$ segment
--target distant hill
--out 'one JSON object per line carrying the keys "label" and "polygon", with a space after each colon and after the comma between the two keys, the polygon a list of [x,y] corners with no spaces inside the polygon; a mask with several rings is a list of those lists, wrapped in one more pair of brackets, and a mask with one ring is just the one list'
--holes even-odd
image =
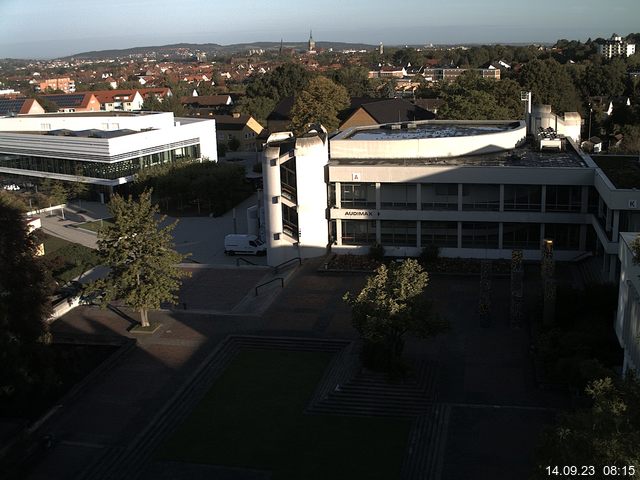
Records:
{"label": "distant hill", "polygon": [[[117,49],[83,52],[63,57],[63,59],[101,59],[155,54],[166,55],[174,54],[181,49],[188,49],[192,51],[199,51],[210,53],[228,54],[241,52],[252,49],[274,50],[280,48],[280,42],[253,42],[251,43],[243,43],[228,45],[222,45],[214,43],[194,44],[196,43],[182,43],[159,46],[154,46],[136,47],[125,49]],[[357,43],[333,42],[316,42],[317,48],[326,49],[343,50],[347,49],[362,50],[364,49],[368,50],[377,47],[372,45]],[[282,47],[286,48],[305,49],[308,43],[304,42],[284,42]]]}

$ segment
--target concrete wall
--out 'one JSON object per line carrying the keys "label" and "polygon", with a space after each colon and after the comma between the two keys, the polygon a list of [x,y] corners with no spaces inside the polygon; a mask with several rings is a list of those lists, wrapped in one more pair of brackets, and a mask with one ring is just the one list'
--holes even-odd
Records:
{"label": "concrete wall", "polygon": [[[518,127],[498,132],[467,136],[434,138],[417,138],[407,139],[390,137],[379,141],[350,139],[349,136],[353,134],[353,129],[349,129],[335,137],[331,141],[331,159],[347,158],[352,159],[402,159],[450,157],[487,153],[512,149],[522,143],[526,136],[526,126],[524,121],[520,121]],[[474,125],[474,122],[431,121],[414,122],[418,125],[429,124],[446,126],[453,124]],[[367,132],[367,127],[359,127],[358,131]],[[372,130],[378,130],[380,126],[373,126]]]}

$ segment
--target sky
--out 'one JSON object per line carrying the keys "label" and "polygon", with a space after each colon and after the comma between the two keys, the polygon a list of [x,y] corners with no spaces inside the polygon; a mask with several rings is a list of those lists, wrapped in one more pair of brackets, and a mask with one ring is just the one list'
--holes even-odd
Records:
{"label": "sky", "polygon": [[373,44],[402,45],[473,43],[522,43],[553,42],[561,38],[581,40],[640,31],[640,0],[634,0],[366,0],[326,0],[320,1],[246,0],[0,0],[0,58],[53,58],[87,51],[170,44],[179,42],[228,44],[261,41],[301,42],[307,40],[312,28],[315,41],[338,41]]}

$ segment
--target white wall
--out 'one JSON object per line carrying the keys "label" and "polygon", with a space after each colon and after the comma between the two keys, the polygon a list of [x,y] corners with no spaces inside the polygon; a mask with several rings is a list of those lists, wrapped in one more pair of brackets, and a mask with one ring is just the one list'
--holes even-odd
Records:
{"label": "white wall", "polygon": [[615,323],[615,330],[620,344],[624,351],[624,357],[623,374],[630,370],[637,370],[640,366],[640,346],[638,339],[640,332],[640,300],[638,296],[640,289],[640,266],[633,264],[633,254],[629,246],[638,233],[621,233],[620,237],[618,257],[621,263],[621,270],[619,288],[618,308]]}

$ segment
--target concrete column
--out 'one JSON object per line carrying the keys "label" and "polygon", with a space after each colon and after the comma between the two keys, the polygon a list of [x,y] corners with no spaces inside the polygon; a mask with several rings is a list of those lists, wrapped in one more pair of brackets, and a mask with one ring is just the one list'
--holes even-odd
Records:
{"label": "concrete column", "polygon": [[336,228],[335,230],[336,240],[336,245],[338,246],[342,246],[342,221],[341,219],[337,219],[335,224]]}
{"label": "concrete column", "polygon": [[544,213],[546,212],[546,185],[542,185],[541,190],[541,212]]}
{"label": "concrete column", "polygon": [[500,184],[499,189],[499,210],[500,212],[504,212],[504,184]]}
{"label": "concrete column", "polygon": [[619,230],[620,216],[620,211],[618,210],[614,210],[613,213],[612,236],[611,240],[614,242],[618,241]]}
{"label": "concrete column", "polygon": [[617,278],[617,256],[615,255],[609,255],[610,257],[609,264],[608,277],[608,281],[614,283],[616,282]]}
{"label": "concrete column", "polygon": [[463,184],[459,183],[458,186],[458,211],[462,211],[463,210],[462,206],[463,200]]}
{"label": "concrete column", "polygon": [[421,211],[422,210],[421,201],[421,185],[422,184],[418,183],[416,185],[416,203],[417,211]]}
{"label": "concrete column", "polygon": [[580,227],[579,240],[579,250],[581,251],[585,251],[586,249],[587,226],[588,225],[581,225]]}
{"label": "concrete column", "polygon": [[581,208],[580,212],[583,213],[587,213],[588,211],[588,186],[582,186],[581,195]]}
{"label": "concrete column", "polygon": [[339,209],[342,208],[341,205],[341,182],[335,182],[335,203],[336,203],[335,207]]}
{"label": "concrete column", "polygon": [[609,208],[607,208],[605,225],[605,229],[607,232],[611,231],[612,225],[612,210]]}
{"label": "concrete column", "polygon": [[416,223],[416,232],[417,244],[417,248],[422,248],[421,235],[421,222],[419,219]]}
{"label": "concrete column", "polygon": [[380,210],[381,208],[381,184],[380,182],[376,182],[375,187],[376,210]]}
{"label": "concrete column", "polygon": [[462,248],[462,222],[457,222],[457,248]]}
{"label": "concrete column", "polygon": [[498,247],[499,249],[503,249],[503,224],[501,221],[499,224],[499,240]]}
{"label": "concrete column", "polygon": [[382,243],[381,238],[381,222],[380,220],[376,220],[376,241],[379,245],[380,244]]}

